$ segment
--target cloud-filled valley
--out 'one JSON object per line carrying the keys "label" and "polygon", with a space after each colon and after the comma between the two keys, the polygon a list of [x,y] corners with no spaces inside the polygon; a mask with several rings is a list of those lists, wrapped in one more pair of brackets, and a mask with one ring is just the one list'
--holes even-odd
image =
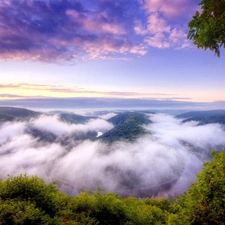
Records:
{"label": "cloud-filled valley", "polygon": [[43,178],[48,182],[55,181],[60,189],[70,194],[75,195],[80,191],[89,190],[96,191],[99,186],[104,191],[111,191],[116,192],[123,196],[128,196],[132,195],[140,197],[155,196],[176,196],[186,191],[192,181],[196,180],[195,174],[200,172],[204,162],[210,159],[210,152],[212,149],[217,150],[223,150],[225,145],[225,131],[223,125],[217,123],[211,124],[199,125],[197,121],[192,121],[184,123],[182,119],[170,115],[162,114],[144,114],[151,122],[148,124],[142,125],[146,133],[138,137],[134,141],[120,140],[108,143],[99,137],[97,137],[99,133],[104,134],[113,129],[114,125],[109,121],[118,114],[110,113],[97,118],[89,118],[86,122],[79,124],[74,124],[68,123],[60,119],[59,115],[43,115],[25,120],[17,120],[1,123],[0,130],[0,177],[5,178],[9,175],[27,174],[28,175],[37,175]]}

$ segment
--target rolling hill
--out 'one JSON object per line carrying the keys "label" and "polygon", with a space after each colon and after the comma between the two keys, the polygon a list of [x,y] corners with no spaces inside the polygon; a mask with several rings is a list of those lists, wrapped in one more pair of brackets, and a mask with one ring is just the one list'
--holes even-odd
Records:
{"label": "rolling hill", "polygon": [[121,113],[116,116],[109,119],[108,122],[112,123],[115,127],[102,135],[99,139],[107,142],[111,143],[115,141],[125,140],[128,141],[133,141],[142,135],[146,134],[147,133],[145,129],[141,126],[151,123],[151,122],[147,117],[146,115],[142,113],[132,112],[123,112],[125,113]]}

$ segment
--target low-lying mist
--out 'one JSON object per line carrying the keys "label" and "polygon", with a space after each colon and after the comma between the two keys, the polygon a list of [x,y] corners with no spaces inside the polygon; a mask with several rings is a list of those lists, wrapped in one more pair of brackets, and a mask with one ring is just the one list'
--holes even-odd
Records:
{"label": "low-lying mist", "polygon": [[[59,117],[55,116],[41,116],[38,118],[27,121],[19,122],[6,122],[0,126],[0,177],[4,179],[9,175],[17,175],[26,173],[28,175],[37,175],[43,178],[48,182],[55,181],[60,189],[68,194],[75,195],[82,191],[89,190],[96,191],[99,186],[104,191],[109,191],[116,192],[123,196],[129,196],[131,195],[139,197],[158,196],[166,197],[179,195],[188,189],[190,183],[196,180],[196,173],[200,172],[204,162],[210,159],[210,152],[212,149],[217,150],[223,150],[225,145],[225,135],[224,126],[217,124],[211,124],[198,126],[198,122],[192,122],[182,123],[182,120],[169,115],[161,114],[148,114],[149,118],[152,122],[144,128],[150,133],[143,136],[132,142],[120,141],[110,144],[102,142],[100,139],[92,140],[88,140],[76,139],[76,136],[85,135],[89,132],[103,133],[113,128],[113,125],[105,120],[114,114],[103,117],[89,120],[86,124],[70,124],[60,121]],[[33,135],[34,130],[45,136],[53,135],[53,142],[42,140],[37,136]]]}

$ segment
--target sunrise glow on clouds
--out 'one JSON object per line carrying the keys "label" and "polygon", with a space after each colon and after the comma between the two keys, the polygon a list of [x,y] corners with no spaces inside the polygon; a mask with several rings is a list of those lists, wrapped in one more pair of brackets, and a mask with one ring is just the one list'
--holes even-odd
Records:
{"label": "sunrise glow on clouds", "polygon": [[[31,98],[52,97],[64,98],[79,97],[98,97],[125,98],[123,99],[130,98],[141,98],[145,99],[145,98],[168,99],[191,100],[188,98],[181,98],[171,94],[161,93],[152,93],[138,92],[110,91],[106,91],[100,90],[98,91],[81,88],[74,86],[55,86],[47,85],[27,84],[24,83],[20,84],[0,84],[0,99],[21,99],[29,97]],[[5,94],[6,92],[11,94]]]}
{"label": "sunrise glow on clouds", "polygon": [[198,50],[187,38],[188,24],[196,10],[200,9],[196,0],[66,0],[0,0],[0,100],[4,106],[4,100],[10,100],[56,98],[64,99],[77,98],[95,98],[122,99],[147,100],[167,101],[200,102],[212,102],[225,101],[224,87],[225,83],[223,53],[220,59],[216,59],[211,53]]}
{"label": "sunrise glow on clouds", "polygon": [[151,99],[160,100],[180,101],[189,102],[206,102],[210,101],[212,102],[217,100],[222,93],[216,92],[213,97],[210,93],[207,95],[203,92],[195,92],[191,95],[187,93],[183,93],[149,92],[138,92],[99,90],[98,91],[91,89],[87,89],[74,86],[51,85],[39,84],[30,84],[23,83],[19,84],[0,84],[0,100],[21,99],[25,99],[29,98],[33,99],[46,98],[101,98],[126,99],[132,99],[153,100]]}

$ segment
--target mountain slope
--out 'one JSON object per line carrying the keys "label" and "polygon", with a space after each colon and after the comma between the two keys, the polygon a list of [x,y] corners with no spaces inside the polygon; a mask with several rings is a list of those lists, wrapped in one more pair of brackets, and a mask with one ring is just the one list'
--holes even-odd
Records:
{"label": "mountain slope", "polygon": [[102,135],[100,138],[102,140],[110,143],[116,141],[123,140],[132,141],[141,136],[147,133],[143,127],[141,126],[144,125],[148,124],[151,122],[147,117],[145,114],[132,112],[126,112],[118,115],[109,119],[108,122],[112,123],[115,127]]}

